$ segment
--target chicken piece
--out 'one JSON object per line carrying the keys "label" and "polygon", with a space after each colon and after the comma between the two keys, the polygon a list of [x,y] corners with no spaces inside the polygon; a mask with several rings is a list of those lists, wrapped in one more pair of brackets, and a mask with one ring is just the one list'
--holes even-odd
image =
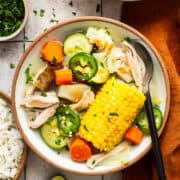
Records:
{"label": "chicken piece", "polygon": [[95,96],[93,92],[94,91],[88,90],[86,90],[83,95],[81,99],[79,100],[80,101],[74,104],[69,105],[74,109],[78,111],[88,108],[88,107],[93,101]]}
{"label": "chicken piece", "polygon": [[54,77],[53,68],[50,66],[49,66],[46,64],[37,74],[33,82],[33,85],[38,89],[42,91],[47,91],[50,85],[54,79]]}
{"label": "chicken piece", "polygon": [[128,65],[128,64],[125,52],[120,48],[114,47],[111,51],[109,57],[108,55],[108,59],[107,63],[108,69],[110,73],[114,73],[116,72],[119,77],[123,80],[127,82],[128,82],[132,81],[132,77],[130,69]]}
{"label": "chicken piece", "polygon": [[93,155],[89,158],[86,164],[88,167],[92,169],[96,166],[102,161],[107,158],[115,154],[119,153],[124,150],[129,146],[129,143],[126,141],[123,142],[118,145],[111,151],[107,153],[105,153],[105,152]]}
{"label": "chicken piece", "polygon": [[89,86],[85,84],[77,83],[79,84],[63,85],[59,86],[58,91],[58,97],[65,99],[66,99],[73,102],[77,102],[81,99],[83,95],[86,90],[90,90],[90,86]]}
{"label": "chicken piece", "polygon": [[108,33],[106,29],[101,28],[101,29],[94,27],[89,27],[87,31],[86,35],[89,39],[90,43],[95,44],[96,44],[96,45],[100,51],[105,50],[106,55],[108,55],[112,48],[113,48],[114,44],[111,37]]}
{"label": "chicken piece", "polygon": [[38,91],[38,93],[36,92],[35,94],[28,96],[24,97],[21,102],[20,104],[28,108],[46,108],[50,106],[59,102],[59,100],[55,92],[48,92],[47,91],[46,96],[42,96]]}
{"label": "chicken piece", "polygon": [[53,105],[48,108],[44,110],[38,115],[37,116],[34,121],[29,121],[28,123],[29,127],[35,129],[33,128],[38,128],[45,123],[48,119],[54,115],[58,106],[58,104],[54,104],[56,105]]}
{"label": "chicken piece", "polygon": [[145,66],[143,61],[136,52],[132,46],[128,42],[124,41],[122,44],[123,47],[126,51],[128,64],[129,64],[133,78],[134,79],[136,84],[139,88],[141,91],[143,87],[143,80],[145,73]]}

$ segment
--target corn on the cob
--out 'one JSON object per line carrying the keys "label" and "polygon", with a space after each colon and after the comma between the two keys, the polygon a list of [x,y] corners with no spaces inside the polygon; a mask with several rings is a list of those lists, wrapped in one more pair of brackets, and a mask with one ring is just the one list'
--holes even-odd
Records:
{"label": "corn on the cob", "polygon": [[109,151],[113,149],[115,145],[117,145],[122,139],[125,132],[131,125],[135,119],[137,115],[144,105],[145,97],[142,92],[140,92],[137,88],[121,82],[114,78],[110,78],[97,94],[95,99],[87,111],[82,118],[79,133],[80,136],[88,141],[92,142],[93,146],[101,151]]}

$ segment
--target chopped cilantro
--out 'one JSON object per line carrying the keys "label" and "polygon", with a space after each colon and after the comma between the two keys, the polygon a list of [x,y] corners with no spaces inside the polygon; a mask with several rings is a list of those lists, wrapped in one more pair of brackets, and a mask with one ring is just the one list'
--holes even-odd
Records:
{"label": "chopped cilantro", "polygon": [[16,66],[12,63],[10,63],[9,67],[11,68],[9,69],[14,69],[15,67]]}
{"label": "chopped cilantro", "polygon": [[77,14],[76,12],[72,12],[72,13],[75,17]]}
{"label": "chopped cilantro", "polygon": [[28,37],[26,36],[24,36],[24,40],[28,40]]}
{"label": "chopped cilantro", "polygon": [[53,17],[56,17],[55,10],[53,7],[52,12]]}
{"label": "chopped cilantro", "polygon": [[52,23],[58,23],[59,21],[60,20],[52,19],[49,21]]}
{"label": "chopped cilantro", "polygon": [[23,1],[21,0],[0,0],[0,36],[7,36],[15,32],[20,26],[23,20],[24,16],[24,8]]}
{"label": "chopped cilantro", "polygon": [[131,41],[130,37],[125,37],[124,40],[130,43],[131,43]]}
{"label": "chopped cilantro", "polygon": [[101,5],[98,3],[96,7],[96,11],[97,13],[100,12],[101,8]]}
{"label": "chopped cilantro", "polygon": [[26,68],[25,72],[26,78],[26,84],[27,84],[33,81],[33,74],[30,73],[30,68],[31,64],[28,64],[30,65]]}
{"label": "chopped cilantro", "polygon": [[92,164],[95,164],[96,162],[96,160],[93,160]]}
{"label": "chopped cilantro", "polygon": [[44,9],[40,9],[40,17],[43,17],[45,12],[45,10]]}
{"label": "chopped cilantro", "polygon": [[47,93],[45,92],[41,92],[41,96],[46,97],[47,97]]}
{"label": "chopped cilantro", "polygon": [[103,62],[100,62],[101,67],[105,67],[104,66]]}
{"label": "chopped cilantro", "polygon": [[57,61],[56,57],[53,57],[52,62],[52,64],[55,64]]}
{"label": "chopped cilantro", "polygon": [[34,15],[36,16],[37,14],[37,10],[33,10]]}
{"label": "chopped cilantro", "polygon": [[120,115],[116,112],[110,112],[109,115],[112,116],[117,116]]}
{"label": "chopped cilantro", "polygon": [[73,6],[73,2],[71,1],[70,0],[69,4],[72,8]]}
{"label": "chopped cilantro", "polygon": [[86,125],[84,125],[84,129],[89,132],[89,131]]}
{"label": "chopped cilantro", "polygon": [[60,145],[61,144],[61,140],[60,139],[56,139],[58,140],[55,140],[55,144]]}

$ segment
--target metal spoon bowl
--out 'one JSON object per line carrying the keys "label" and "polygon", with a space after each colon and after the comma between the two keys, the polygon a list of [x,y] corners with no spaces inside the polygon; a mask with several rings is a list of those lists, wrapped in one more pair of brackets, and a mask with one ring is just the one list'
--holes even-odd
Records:
{"label": "metal spoon bowl", "polygon": [[150,55],[150,54],[147,49],[140,40],[132,39],[131,40],[131,44],[134,48],[139,56],[140,56],[144,63],[146,70],[145,69],[145,74],[143,78],[143,91],[146,97],[145,108],[147,113],[150,131],[150,133],[152,141],[152,146],[154,154],[156,164],[157,168],[158,176],[160,180],[165,180],[165,174],[162,157],[160,148],[159,143],[158,136],[155,124],[155,118],[154,116],[152,103],[149,88],[149,84],[152,78],[153,72],[153,63],[152,58]]}

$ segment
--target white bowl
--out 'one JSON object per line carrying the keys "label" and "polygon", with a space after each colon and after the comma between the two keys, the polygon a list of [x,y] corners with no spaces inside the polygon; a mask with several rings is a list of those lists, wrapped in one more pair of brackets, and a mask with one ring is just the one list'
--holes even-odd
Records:
{"label": "white bowl", "polygon": [[27,0],[22,0],[24,5],[24,18],[19,28],[13,33],[7,36],[0,36],[0,43],[2,41],[6,41],[11,39],[18,35],[24,28],[27,22],[28,18],[28,11],[29,13],[28,9]]}
{"label": "white bowl", "polygon": [[159,133],[161,133],[164,127],[166,122],[169,109],[170,97],[170,90],[168,76],[162,60],[158,53],[153,46],[144,36],[134,29],[123,23],[110,19],[99,17],[79,17],[81,18],[76,18],[61,23],[51,28],[39,36],[30,46],[23,55],[16,70],[13,82],[12,91],[12,96],[13,108],[16,120],[20,130],[26,142],[35,153],[48,162],[53,165],[59,168],[72,172],[92,175],[103,174],[121,170],[131,165],[137,161],[141,158],[150,150],[151,146],[151,141],[150,137],[144,137],[141,144],[130,149],[128,162],[118,165],[99,166],[93,169],[89,169],[84,163],[79,163],[72,161],[67,151],[62,151],[60,155],[46,145],[40,136],[38,130],[33,130],[29,128],[26,119],[26,115],[23,108],[20,105],[20,100],[22,96],[24,90],[25,82],[25,77],[24,72],[29,63],[36,64],[36,68],[41,65],[39,60],[40,56],[40,51],[44,43],[49,40],[56,40],[63,41],[67,35],[80,30],[84,30],[90,26],[107,27],[113,39],[117,42],[121,41],[124,37],[128,36],[131,38],[141,39],[145,43],[146,47],[149,51],[153,59],[154,67],[154,72],[151,87],[151,93],[159,96],[162,100],[161,109],[164,116],[162,128],[160,129]]}

